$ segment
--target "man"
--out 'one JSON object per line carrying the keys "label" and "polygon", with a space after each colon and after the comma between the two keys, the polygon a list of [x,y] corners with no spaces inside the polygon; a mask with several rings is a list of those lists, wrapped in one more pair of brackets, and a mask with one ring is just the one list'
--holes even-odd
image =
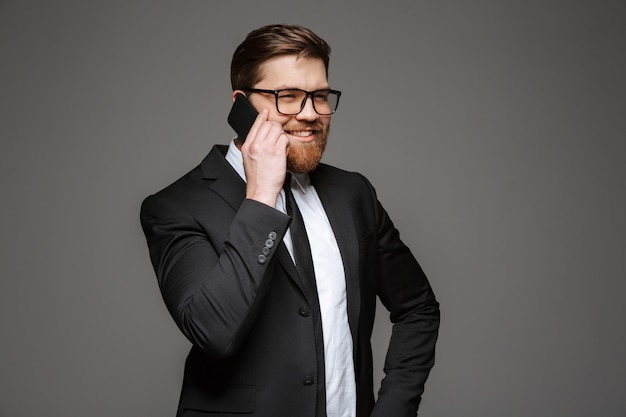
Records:
{"label": "man", "polygon": [[[175,322],[193,345],[186,364],[178,416],[224,416],[240,413],[266,417],[314,417],[415,416],[426,379],[432,366],[439,323],[439,306],[424,274],[377,199],[373,188],[364,177],[320,163],[329,132],[330,116],[336,109],[340,93],[330,89],[327,78],[330,47],[310,30],[295,25],[271,25],[251,32],[234,53],[231,68],[233,97],[243,93],[259,114],[246,137],[237,137],[227,146],[215,146],[199,166],[168,187],[143,201],[141,220],[163,298]],[[371,337],[377,294],[388,309],[394,326],[385,365],[385,375],[376,403],[373,396]]]}

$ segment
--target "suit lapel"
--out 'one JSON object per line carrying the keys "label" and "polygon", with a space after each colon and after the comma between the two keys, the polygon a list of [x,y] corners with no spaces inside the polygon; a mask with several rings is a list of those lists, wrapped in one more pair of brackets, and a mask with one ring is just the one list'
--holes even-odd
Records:
{"label": "suit lapel", "polygon": [[245,198],[245,183],[235,170],[225,158],[228,147],[221,145],[216,145],[201,163],[202,178],[212,181],[208,187],[221,197],[236,211],[238,210]]}
{"label": "suit lapel", "polygon": [[358,240],[355,226],[353,220],[353,214],[343,192],[339,189],[331,176],[326,174],[326,170],[321,166],[310,174],[312,183],[322,203],[334,233],[342,258],[346,279],[346,286],[348,310],[348,319],[352,334],[354,344],[356,348],[356,341],[361,300],[360,293]]}

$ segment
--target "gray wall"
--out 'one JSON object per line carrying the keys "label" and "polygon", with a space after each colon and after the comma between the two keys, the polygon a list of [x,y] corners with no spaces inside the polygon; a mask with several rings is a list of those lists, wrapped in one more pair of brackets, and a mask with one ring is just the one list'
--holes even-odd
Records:
{"label": "gray wall", "polygon": [[[230,104],[228,69],[230,54],[248,31],[266,23],[295,22],[311,27],[332,44],[331,84],[344,92],[324,161],[366,174],[430,278],[443,308],[438,358],[423,401],[421,416],[460,417],[625,416],[626,358],[626,199],[624,189],[626,174],[626,3],[622,1],[400,1],[370,2],[218,1],[0,1],[0,232],[0,416],[173,416],[187,344],[171,321],[160,298],[137,217],[141,200],[196,165],[214,143],[224,143],[233,135],[225,120]],[[379,378],[388,329],[386,314],[379,314],[375,342]]]}

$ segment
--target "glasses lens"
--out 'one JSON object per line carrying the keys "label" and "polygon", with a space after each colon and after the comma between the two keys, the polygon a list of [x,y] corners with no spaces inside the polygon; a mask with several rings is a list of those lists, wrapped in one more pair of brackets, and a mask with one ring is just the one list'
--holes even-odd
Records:
{"label": "glasses lens", "polygon": [[277,96],[277,100],[278,112],[289,115],[296,114],[300,112],[302,104],[307,94],[303,91],[293,89],[295,90],[283,90],[279,91]]}
{"label": "glasses lens", "polygon": [[338,96],[336,93],[326,90],[320,90],[313,93],[313,101],[315,110],[321,115],[329,115],[335,112],[338,102]]}
{"label": "glasses lens", "polygon": [[[307,97],[307,92],[295,89],[287,89],[285,90],[280,90],[277,95],[277,106],[280,113],[288,115],[294,115],[299,113],[305,105],[305,101]],[[321,115],[329,115],[335,112],[338,104],[339,97],[337,93],[326,90],[319,90],[312,93],[311,94],[314,110]]]}

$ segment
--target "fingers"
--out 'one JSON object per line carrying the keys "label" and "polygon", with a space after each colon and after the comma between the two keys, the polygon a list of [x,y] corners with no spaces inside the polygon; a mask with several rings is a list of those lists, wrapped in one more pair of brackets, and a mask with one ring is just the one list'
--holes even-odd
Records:
{"label": "fingers", "polygon": [[268,112],[266,109],[262,109],[262,110],[257,116],[246,138],[245,142],[248,142],[248,139],[254,139],[259,129],[263,124],[264,122],[268,120]]}
{"label": "fingers", "polygon": [[250,153],[254,154],[271,152],[282,153],[288,146],[289,141],[283,130],[282,126],[277,122],[268,120],[268,111],[263,109],[257,117],[243,145],[242,151],[245,153]]}
{"label": "fingers", "polygon": [[282,140],[281,136],[285,135],[281,125],[275,122],[270,121],[266,121],[259,127],[253,140],[251,144],[258,144],[264,146],[277,146]]}
{"label": "fingers", "polygon": [[268,111],[263,109],[257,117],[244,143],[241,148],[246,176],[246,196],[274,207],[282,186],[286,172],[286,163],[289,146],[289,140],[280,123],[268,119]]}

